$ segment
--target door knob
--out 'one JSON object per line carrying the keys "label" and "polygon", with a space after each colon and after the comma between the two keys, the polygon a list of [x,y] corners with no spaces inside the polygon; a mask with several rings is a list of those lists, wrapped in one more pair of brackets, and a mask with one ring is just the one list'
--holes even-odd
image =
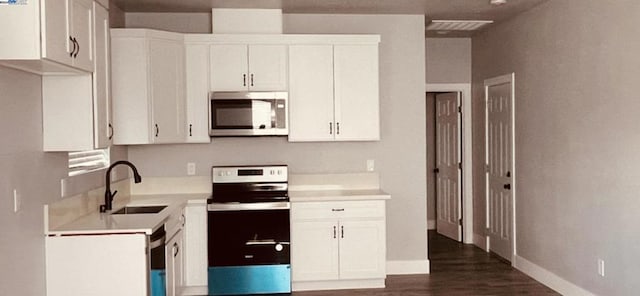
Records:
{"label": "door knob", "polygon": [[511,190],[511,184],[504,184],[504,189]]}

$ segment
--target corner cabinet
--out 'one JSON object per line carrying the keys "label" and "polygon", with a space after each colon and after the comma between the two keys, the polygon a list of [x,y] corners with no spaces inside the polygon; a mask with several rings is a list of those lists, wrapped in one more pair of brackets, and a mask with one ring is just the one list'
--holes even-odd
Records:
{"label": "corner cabinet", "polygon": [[114,135],[114,144],[128,145],[135,144],[170,143],[181,143],[185,141],[185,104],[184,39],[182,34],[173,33],[142,29],[111,29],[112,45],[112,78],[114,121],[114,128],[119,131]]}
{"label": "corner cabinet", "polygon": [[210,49],[211,81],[211,90],[216,91],[282,91],[287,89],[287,46],[283,44],[213,44]]}
{"label": "corner cabinet", "polygon": [[380,139],[379,118],[379,100],[378,43],[370,44],[303,45],[290,45],[289,50],[289,80],[290,126],[289,141],[375,141]]}
{"label": "corner cabinet", "polygon": [[291,210],[291,247],[292,283],[294,291],[331,289],[370,288],[384,287],[384,280],[386,276],[386,249],[385,204],[384,200],[369,200],[365,201],[292,202]]}

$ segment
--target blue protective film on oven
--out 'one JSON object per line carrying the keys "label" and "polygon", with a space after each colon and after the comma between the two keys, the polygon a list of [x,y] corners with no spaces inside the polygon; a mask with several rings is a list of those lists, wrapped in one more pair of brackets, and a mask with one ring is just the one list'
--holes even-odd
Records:
{"label": "blue protective film on oven", "polygon": [[232,295],[255,294],[266,294],[287,293],[291,293],[291,273],[290,264],[284,265],[261,265],[239,266],[208,267],[208,283],[209,295]]}

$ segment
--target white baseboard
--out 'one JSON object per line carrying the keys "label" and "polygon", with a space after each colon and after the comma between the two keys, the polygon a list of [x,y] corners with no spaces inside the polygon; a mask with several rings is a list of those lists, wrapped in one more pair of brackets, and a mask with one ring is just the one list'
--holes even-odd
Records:
{"label": "white baseboard", "polygon": [[486,238],[485,236],[474,233],[473,236],[473,244],[485,251],[488,251],[486,242]]}
{"label": "white baseboard", "polygon": [[572,296],[596,296],[596,295],[568,281],[545,269],[521,257],[516,255],[514,267],[531,277],[563,295]]}
{"label": "white baseboard", "polygon": [[386,268],[387,275],[396,275],[419,274],[430,274],[430,263],[428,259],[426,260],[403,260],[387,261]]}
{"label": "white baseboard", "polygon": [[436,220],[428,220],[427,222],[428,230],[435,230],[436,228]]}
{"label": "white baseboard", "polygon": [[385,278],[379,279],[350,280],[339,280],[319,281],[297,282],[292,282],[292,291],[304,291],[327,290],[359,289],[381,288],[385,288]]}

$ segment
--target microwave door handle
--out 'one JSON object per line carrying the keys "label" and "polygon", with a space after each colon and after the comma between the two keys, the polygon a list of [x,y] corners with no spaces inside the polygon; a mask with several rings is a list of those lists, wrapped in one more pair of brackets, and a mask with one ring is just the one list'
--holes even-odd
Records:
{"label": "microwave door handle", "polygon": [[271,103],[271,128],[274,128],[274,130],[277,126],[277,100],[273,100]]}

